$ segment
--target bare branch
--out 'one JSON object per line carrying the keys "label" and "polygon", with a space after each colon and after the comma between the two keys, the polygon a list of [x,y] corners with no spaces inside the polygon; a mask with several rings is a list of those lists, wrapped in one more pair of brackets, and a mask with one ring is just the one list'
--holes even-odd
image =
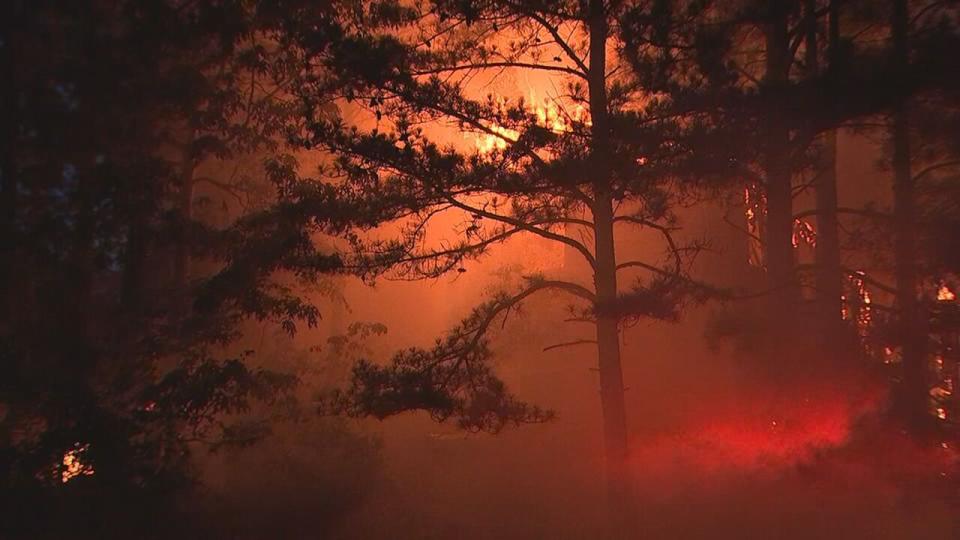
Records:
{"label": "bare branch", "polygon": [[412,72],[413,76],[431,75],[461,71],[507,68],[517,68],[547,71],[560,72],[586,79],[584,74],[574,69],[563,66],[554,66],[529,62],[509,61],[502,61],[500,62],[488,62],[456,65],[456,66],[441,67]]}
{"label": "bare branch", "polygon": [[912,180],[917,181],[932,172],[945,168],[960,166],[960,160],[953,160],[939,163],[927,167],[922,170],[915,175]]}
{"label": "bare branch", "polygon": [[523,13],[541,25],[545,29],[546,29],[571,61],[573,61],[582,72],[582,76],[586,77],[589,72],[589,68],[560,34],[558,29],[551,24],[543,15],[532,10],[526,11],[517,6]]}
{"label": "bare branch", "polygon": [[494,213],[468,205],[452,197],[446,196],[447,201],[452,205],[477,215],[514,226],[547,239],[562,243],[570,246],[577,250],[585,258],[592,268],[596,268],[596,260],[590,251],[581,243],[569,237],[540,228],[518,219]]}
{"label": "bare branch", "polygon": [[543,352],[564,347],[585,344],[596,344],[596,340],[582,339],[568,342],[560,343],[548,346],[542,349]]}
{"label": "bare branch", "polygon": [[635,216],[618,216],[613,219],[614,224],[619,222],[624,223],[629,223],[647,227],[659,231],[667,243],[669,248],[669,252],[674,259],[675,269],[675,275],[680,275],[682,272],[683,262],[681,254],[685,250],[678,247],[671,233],[676,229],[642,218]]}
{"label": "bare branch", "polygon": [[203,176],[205,177],[198,177],[193,179],[194,183],[198,183],[203,182],[209,184],[230,195],[236,199],[241,206],[244,204],[243,199],[237,191],[235,186],[213,179],[214,178]]}
{"label": "bare branch", "polygon": [[[887,220],[892,219],[892,215],[882,212],[867,209],[843,207],[838,207],[835,211],[841,214],[846,214],[857,215],[876,219]],[[820,214],[820,210],[815,209],[803,211],[794,215],[794,219],[801,219],[807,217],[816,216]]]}

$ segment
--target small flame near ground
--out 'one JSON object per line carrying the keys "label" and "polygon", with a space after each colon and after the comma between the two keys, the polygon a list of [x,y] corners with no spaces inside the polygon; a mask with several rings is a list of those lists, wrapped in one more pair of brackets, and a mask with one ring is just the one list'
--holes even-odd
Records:
{"label": "small flame near ground", "polygon": [[65,484],[74,479],[81,476],[91,476],[95,474],[95,470],[92,464],[84,461],[84,456],[89,449],[90,444],[82,444],[78,442],[69,450],[64,453],[61,464],[57,467],[59,474],[61,483]]}
{"label": "small flame near ground", "polygon": [[937,300],[947,302],[956,300],[956,295],[945,283],[941,283],[938,289],[937,294]]}

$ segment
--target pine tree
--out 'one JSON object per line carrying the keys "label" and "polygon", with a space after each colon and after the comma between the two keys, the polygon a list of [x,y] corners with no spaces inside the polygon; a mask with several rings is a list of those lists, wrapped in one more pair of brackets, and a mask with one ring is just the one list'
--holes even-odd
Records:
{"label": "pine tree", "polygon": [[[300,39],[314,72],[300,90],[305,103],[316,106],[335,88],[345,101],[367,111],[366,120],[353,122],[313,109],[302,144],[331,152],[336,161],[330,171],[346,223],[329,222],[327,228],[350,227],[353,249],[345,258],[345,267],[369,279],[384,275],[408,279],[428,279],[466,270],[464,263],[487,254],[491,247],[518,235],[556,244],[576,254],[589,270],[589,282],[570,275],[528,275],[522,290],[504,292],[480,305],[432,349],[411,349],[397,354],[387,366],[362,361],[355,370],[353,385],[335,401],[340,410],[382,418],[408,410],[425,410],[438,420],[454,419],[465,429],[497,431],[508,424],[546,421],[553,414],[513,397],[489,366],[488,333],[532,295],[553,291],[573,300],[570,319],[592,325],[596,336],[564,345],[596,344],[613,530],[623,533],[633,528],[634,514],[628,446],[628,428],[619,340],[623,324],[639,318],[673,320],[686,301],[702,299],[711,292],[688,277],[689,264],[702,246],[677,239],[678,221],[673,209],[705,184],[737,167],[724,145],[703,144],[713,134],[709,117],[690,110],[676,112],[667,90],[695,87],[709,77],[696,55],[677,59],[653,37],[665,29],[680,28],[683,17],[670,15],[670,2],[649,6],[594,0],[590,2],[433,2],[415,9],[376,2],[332,25],[306,24]],[[556,100],[559,113],[548,122],[525,101],[471,94],[470,79],[514,69],[558,78],[567,96]],[[655,232],[663,240],[664,252],[650,260],[623,260],[617,256],[618,244],[636,229]],[[483,151],[437,142],[442,136],[421,126],[450,124],[484,142]],[[456,237],[438,246],[427,241],[427,232],[440,214],[459,218]],[[625,43],[643,48],[632,52],[635,60],[658,66],[657,76],[633,76],[621,57],[609,53]],[[303,181],[290,204],[308,209],[316,180]],[[375,240],[362,231],[387,224],[400,228],[400,237]]]}

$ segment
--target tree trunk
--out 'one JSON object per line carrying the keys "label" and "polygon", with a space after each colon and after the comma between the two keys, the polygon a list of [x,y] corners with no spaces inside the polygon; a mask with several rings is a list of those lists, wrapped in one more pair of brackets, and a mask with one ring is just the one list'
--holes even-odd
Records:
{"label": "tree trunk", "polygon": [[[902,356],[903,376],[898,395],[898,408],[908,426],[918,434],[931,422],[927,409],[926,358],[926,330],[920,304],[917,299],[918,285],[917,280],[915,236],[914,230],[916,217],[914,180],[911,169],[911,155],[907,106],[905,102],[897,105],[894,111],[892,129],[894,184],[894,244],[895,268],[897,292],[896,299],[900,314],[900,326],[902,334]],[[907,0],[894,0],[892,18],[892,37],[895,60],[900,67],[905,69],[908,61],[907,33],[908,29],[908,11]]]}
{"label": "tree trunk", "polygon": [[[142,307],[145,283],[144,277],[146,257],[146,228],[142,218],[137,217],[131,225],[125,251],[121,290],[122,306],[129,316],[138,315]],[[126,322],[130,322],[133,318],[128,318]]]}
{"label": "tree trunk", "polygon": [[[816,262],[815,280],[819,319],[823,325],[822,335],[831,350],[836,346],[842,335],[842,270],[841,266],[837,210],[838,204],[836,167],[837,145],[837,134],[835,129],[826,134],[824,142],[823,169],[816,187],[817,223]],[[831,0],[829,10],[829,49],[830,61],[829,69],[834,70],[838,69],[839,33],[839,6],[837,0]],[[813,40],[816,35],[814,27]]]}
{"label": "tree trunk", "polygon": [[[793,230],[793,216],[791,182],[790,133],[780,107],[774,105],[768,108],[766,123],[767,145],[763,166],[766,178],[767,210],[767,224],[765,232],[766,258],[770,296],[770,308],[774,320],[781,321],[785,327],[790,325],[789,318],[794,314],[798,295],[792,242]],[[768,5],[768,22],[766,28],[766,70],[764,85],[768,93],[776,95],[789,83],[790,51],[787,3],[777,0],[771,0]]]}
{"label": "tree trunk", "polygon": [[177,308],[180,316],[186,316],[190,309],[190,296],[188,291],[190,266],[190,241],[189,232],[192,219],[192,210],[194,190],[194,184],[195,160],[193,154],[193,147],[195,139],[195,130],[190,126],[182,152],[182,164],[178,205],[178,212],[180,220],[178,237],[175,248],[174,286],[177,297],[181,299]]}
{"label": "tree trunk", "polygon": [[594,273],[597,302],[597,336],[601,399],[606,460],[606,477],[610,518],[608,525],[611,538],[631,538],[635,536],[637,510],[633,495],[632,479],[628,466],[628,445],[625,403],[619,339],[619,320],[610,307],[615,303],[617,296],[616,258],[615,254],[611,176],[601,165],[607,163],[609,125],[607,111],[605,52],[608,31],[604,3],[600,0],[591,0],[589,21],[590,39],[589,92],[592,123],[591,155],[597,166],[598,175],[594,181],[594,197],[593,210],[596,266]]}
{"label": "tree trunk", "polygon": [[608,494],[613,523],[611,524],[616,536],[627,537],[633,532],[636,508],[633,498],[632,476],[628,467],[628,445],[624,389],[620,354],[619,331],[619,321],[609,308],[615,302],[617,295],[616,261],[613,235],[612,206],[609,196],[595,203],[594,219],[596,239],[595,246],[597,265],[595,273],[595,284],[599,309],[596,326],[597,334],[601,401],[603,418]]}
{"label": "tree trunk", "polygon": [[0,48],[0,71],[5,79],[0,86],[0,154],[0,293],[3,299],[0,304],[0,325],[6,325],[17,310],[12,302],[14,261],[17,234],[16,227],[16,216],[18,200],[18,175],[16,157],[16,150],[19,140],[19,107],[17,101],[18,90],[16,73],[17,41],[13,35],[19,15],[17,3],[4,11],[4,22],[0,23],[0,38],[5,43]]}

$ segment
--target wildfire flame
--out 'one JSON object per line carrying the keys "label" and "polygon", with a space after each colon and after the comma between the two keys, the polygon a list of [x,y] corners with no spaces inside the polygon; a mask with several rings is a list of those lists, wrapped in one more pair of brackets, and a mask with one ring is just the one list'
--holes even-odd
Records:
{"label": "wildfire flame", "polygon": [[529,100],[527,103],[528,111],[536,116],[538,125],[558,134],[572,132],[576,123],[588,126],[593,125],[586,110],[582,105],[577,105],[571,113],[561,109],[556,100],[544,98],[538,102],[535,91],[531,88]]}
{"label": "wildfire flame", "polygon": [[489,133],[476,137],[476,148],[479,153],[485,155],[498,151],[502,151],[506,149],[510,143],[519,140],[520,132],[494,124],[487,127],[494,133]]}
{"label": "wildfire flame", "polygon": [[792,244],[794,248],[799,248],[802,243],[811,247],[816,246],[816,232],[814,227],[807,221],[800,219],[796,219],[794,223],[794,230],[792,236]]}
{"label": "wildfire flame", "polygon": [[[844,320],[851,320],[855,323],[858,335],[867,352],[871,352],[867,343],[873,321],[872,304],[871,294],[866,284],[866,274],[861,271],[857,271],[848,277],[852,293],[841,296],[842,304],[842,316]],[[893,350],[884,358],[891,358]]]}
{"label": "wildfire flame", "polygon": [[956,295],[945,283],[941,283],[938,289],[937,294],[937,300],[945,302],[954,301],[956,300]]}
{"label": "wildfire flame", "polygon": [[[581,105],[577,105],[572,112],[568,112],[560,106],[556,100],[546,98],[538,99],[535,92],[532,88],[529,92],[529,99],[524,104],[528,114],[535,117],[535,124],[557,134],[573,132],[576,124],[588,126],[592,125],[588,111]],[[485,133],[475,138],[475,145],[478,152],[482,155],[487,155],[497,151],[503,151],[513,142],[517,141],[521,135],[519,131],[496,124],[491,124],[486,127],[493,133]],[[496,102],[499,107],[506,109],[506,101],[501,97],[497,97]]]}
{"label": "wildfire flame", "polygon": [[66,483],[80,476],[91,476],[95,474],[95,470],[92,464],[84,462],[82,458],[84,453],[88,451],[90,444],[85,444],[75,443],[73,448],[64,453],[59,471],[61,483]]}
{"label": "wildfire flame", "polygon": [[761,268],[764,267],[762,237],[762,218],[766,213],[766,208],[765,199],[757,184],[751,184],[744,188],[744,195],[746,226],[747,231],[750,236],[749,243],[748,264],[752,266]]}

